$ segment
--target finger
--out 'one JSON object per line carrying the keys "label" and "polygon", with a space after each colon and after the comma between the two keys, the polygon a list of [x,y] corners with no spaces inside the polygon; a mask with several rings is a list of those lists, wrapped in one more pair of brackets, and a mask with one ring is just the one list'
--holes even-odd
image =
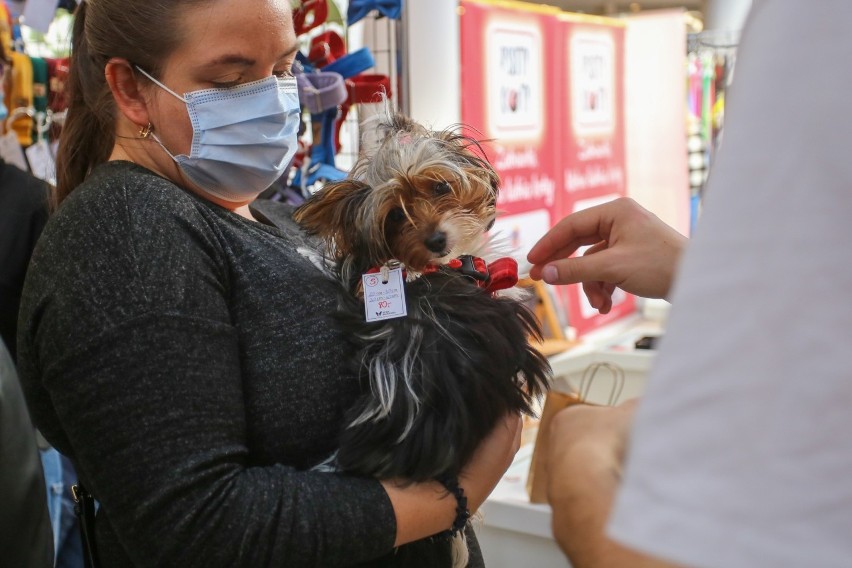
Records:
{"label": "finger", "polygon": [[610,283],[603,283],[602,290],[605,296],[605,302],[602,307],[605,311],[600,312],[603,314],[607,314],[610,312],[613,305],[612,297],[616,286]]}
{"label": "finger", "polygon": [[605,283],[598,281],[593,282],[586,282],[582,283],[583,290],[591,306],[596,309],[600,309],[606,302],[607,298],[605,288]]}
{"label": "finger", "polygon": [[[599,281],[593,282],[583,282],[583,289],[591,306],[596,309],[600,309],[605,306],[608,298],[611,294],[611,289],[607,291],[607,284]],[[582,255],[586,256],[601,252],[608,247],[607,241],[601,241],[590,247]]]}
{"label": "finger", "polygon": [[507,417],[507,425],[512,433],[517,434],[522,428],[523,420],[520,414],[512,412],[510,412]]}
{"label": "finger", "polygon": [[541,272],[544,267],[543,265],[533,265],[530,269],[528,276],[534,280],[542,280]]}
{"label": "finger", "polygon": [[598,281],[596,282],[583,282],[583,289],[589,301],[590,305],[604,315],[610,312],[612,307],[612,295],[616,287],[615,285],[608,283]]}
{"label": "finger", "polygon": [[596,235],[592,235],[585,237],[581,237],[553,251],[548,257],[535,264],[543,264],[555,260],[559,260],[570,257],[573,254],[580,248],[584,246],[596,245],[602,242],[607,242],[602,240]]}
{"label": "finger", "polygon": [[531,250],[528,255],[528,261],[532,264],[541,264],[554,257],[555,253],[563,249],[575,249],[584,244],[592,244],[599,241],[608,239],[612,224],[609,204],[604,204],[574,213],[563,219],[547,232]]}
{"label": "finger", "polygon": [[583,256],[589,256],[600,252],[607,249],[609,244],[606,240],[600,241],[595,243],[584,251]]}
{"label": "finger", "polygon": [[[598,241],[596,237],[590,237],[587,242],[580,243],[580,246],[592,245],[583,253],[584,255],[591,254],[604,250],[608,247],[608,241]],[[555,260],[559,260],[570,257],[580,247],[567,247],[555,252],[551,258],[544,262],[549,262]],[[541,280],[541,274],[544,264],[539,264],[532,267],[528,276],[534,280]]]}
{"label": "finger", "polygon": [[613,255],[611,249],[607,249],[592,255],[570,258],[551,262],[542,268],[541,275],[544,281],[549,284],[568,284],[599,281],[606,282],[611,281],[613,263],[612,259]]}

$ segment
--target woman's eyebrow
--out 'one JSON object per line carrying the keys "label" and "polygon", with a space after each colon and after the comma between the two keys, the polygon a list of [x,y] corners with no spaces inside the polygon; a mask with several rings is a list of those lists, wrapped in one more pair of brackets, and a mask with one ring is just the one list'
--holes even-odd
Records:
{"label": "woman's eyebrow", "polygon": [[221,65],[232,64],[246,66],[253,66],[256,62],[255,60],[239,54],[227,54],[220,56],[209,62],[205,65]]}
{"label": "woman's eyebrow", "polygon": [[[239,65],[249,67],[256,64],[256,60],[240,54],[224,54],[205,64],[208,65],[228,65],[226,64]],[[299,49],[299,45],[296,41],[292,46],[279,56],[278,60],[284,59],[290,56]]]}
{"label": "woman's eyebrow", "polygon": [[294,53],[299,50],[299,45],[298,41],[295,41],[289,49],[284,52],[279,58],[279,60],[284,59],[290,56]]}

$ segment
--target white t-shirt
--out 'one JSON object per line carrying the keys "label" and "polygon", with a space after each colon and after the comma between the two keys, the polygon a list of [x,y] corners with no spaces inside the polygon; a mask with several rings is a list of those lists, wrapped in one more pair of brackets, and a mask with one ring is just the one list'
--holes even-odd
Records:
{"label": "white t-shirt", "polygon": [[729,96],[724,140],[711,174],[702,219],[685,258],[674,293],[672,314],[645,399],[638,410],[624,479],[609,526],[609,535],[623,544],[661,558],[694,567],[846,568],[852,566],[852,29],[852,0],[756,0],[742,37],[734,82]]}

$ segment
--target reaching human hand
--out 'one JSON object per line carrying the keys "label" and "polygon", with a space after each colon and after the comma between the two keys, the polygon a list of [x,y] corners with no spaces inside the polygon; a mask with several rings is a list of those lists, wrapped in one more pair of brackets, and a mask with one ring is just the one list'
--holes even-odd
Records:
{"label": "reaching human hand", "polygon": [[[664,223],[657,217],[629,198],[621,198],[604,204],[574,213],[564,218],[539,240],[528,255],[528,260],[533,266],[530,272],[531,278],[553,284],[581,283],[591,305],[602,313],[608,313],[612,306],[612,293],[616,287],[630,293],[649,298],[667,298],[679,259],[688,239]],[[579,247],[591,245],[582,257],[569,258]]]}

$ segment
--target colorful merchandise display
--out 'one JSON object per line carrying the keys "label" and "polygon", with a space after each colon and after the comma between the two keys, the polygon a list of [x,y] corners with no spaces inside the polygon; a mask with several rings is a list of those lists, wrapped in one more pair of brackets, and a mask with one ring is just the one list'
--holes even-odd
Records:
{"label": "colorful merchandise display", "polygon": [[[65,111],[67,106],[64,92],[68,74],[68,54],[71,44],[63,45],[61,41],[48,42],[43,35],[23,29],[18,22],[18,15],[13,13],[10,5],[0,0],[0,43],[3,47],[5,56],[5,78],[4,105],[8,111],[2,122],[3,134],[0,138],[0,156],[6,163],[30,172],[36,177],[52,183],[55,179],[55,149]],[[56,9],[55,18],[66,26],[71,16],[66,8]],[[33,40],[24,40],[25,35]]]}
{"label": "colorful merchandise display", "polygon": [[722,38],[722,42],[710,33],[690,35],[688,44],[687,67],[687,126],[692,227],[696,224],[709,168],[716,150],[721,140],[725,106],[725,93],[731,81],[736,58],[736,47],[730,39]]}
{"label": "colorful merchandise display", "polygon": [[[336,158],[342,148],[339,132],[354,105],[379,102],[382,97],[393,97],[389,76],[369,72],[375,67],[374,56],[368,48],[361,48],[350,52],[347,48],[346,30],[340,10],[334,0],[305,0],[294,9],[294,26],[303,46],[294,69],[298,79],[300,100],[303,107],[303,126],[300,130],[300,149],[293,162],[291,170],[261,197],[298,204],[321,188],[325,183],[342,180],[347,172],[338,167]],[[401,1],[395,1],[349,3],[349,25],[368,15],[398,19],[401,14]],[[360,17],[353,19],[353,9],[357,10]]]}

